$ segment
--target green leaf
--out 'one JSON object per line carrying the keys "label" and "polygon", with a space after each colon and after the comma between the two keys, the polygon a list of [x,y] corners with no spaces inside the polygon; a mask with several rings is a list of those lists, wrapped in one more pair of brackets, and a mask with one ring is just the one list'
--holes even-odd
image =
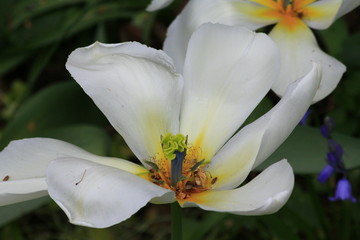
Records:
{"label": "green leaf", "polygon": [[39,136],[40,133],[43,134],[45,130],[55,129],[69,125],[80,124],[88,124],[103,125],[107,124],[107,121],[102,114],[87,95],[82,90],[75,82],[64,82],[47,88],[32,97],[19,109],[17,113],[4,129],[2,137],[0,140],[0,149],[4,148],[11,140],[23,138]]}
{"label": "green leaf", "polygon": [[206,212],[204,218],[200,221],[195,220],[191,218],[188,218],[184,219],[183,224],[184,224],[183,229],[185,229],[183,233],[184,235],[184,240],[199,240],[204,239],[208,232],[214,227],[223,221],[229,214],[225,213],[210,212]]}
{"label": "green leaf", "polygon": [[317,33],[321,36],[326,48],[328,54],[334,56],[338,56],[341,52],[343,48],[345,40],[349,37],[349,33],[348,32],[346,23],[343,19],[339,19],[328,28],[329,29],[318,31]]}
{"label": "green leaf", "polygon": [[[49,46],[54,48],[66,39],[86,29],[111,20],[126,19],[131,19],[135,13],[145,8],[149,0],[125,1],[114,1],[106,2],[102,1],[66,0],[38,1],[26,0],[14,4],[9,4],[5,1],[0,2],[0,16],[2,12],[5,18],[0,23],[0,46],[3,50],[0,54],[0,75],[3,75],[32,56],[38,55],[39,48],[46,50]],[[50,57],[53,54],[49,53]]]}
{"label": "green leaf", "polygon": [[341,54],[341,58],[343,63],[348,67],[353,67],[358,68],[360,65],[360,55],[359,57],[360,46],[359,41],[360,43],[360,32],[355,32],[357,33],[351,35],[351,37],[347,38],[345,42],[344,40],[343,48]]}
{"label": "green leaf", "polygon": [[111,140],[109,136],[103,129],[96,126],[88,125],[74,125],[70,126],[66,126],[57,128],[56,129],[46,130],[38,133],[37,137],[42,137],[53,138],[65,141],[71,143],[80,147],[88,151],[98,155],[106,155],[109,153],[110,149]]}
{"label": "green leaf", "polygon": [[[287,159],[293,168],[295,173],[304,174],[315,174],[320,172],[326,165],[325,158],[326,160],[326,154],[328,150],[327,141],[321,134],[319,129],[303,126],[298,126],[288,138],[265,162],[259,166],[259,169],[263,169],[271,164],[283,159]],[[360,163],[359,159],[360,153],[360,140],[343,134],[333,133],[332,136],[335,141],[341,144],[344,150],[344,154],[343,158],[346,168],[349,169],[360,167]]]}
{"label": "green leaf", "polygon": [[4,225],[13,220],[39,207],[44,205],[50,201],[50,197],[43,197],[41,198],[32,200],[20,203],[12,204],[13,205],[4,206],[0,207],[0,217],[1,215],[0,222],[0,226]]}

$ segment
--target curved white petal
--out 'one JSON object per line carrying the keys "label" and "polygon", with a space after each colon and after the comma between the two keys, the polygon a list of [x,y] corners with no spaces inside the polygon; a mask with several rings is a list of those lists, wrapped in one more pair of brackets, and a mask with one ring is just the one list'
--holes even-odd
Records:
{"label": "curved white petal", "polygon": [[47,181],[49,194],[64,211],[72,223],[80,225],[98,228],[102,228],[111,226],[127,219],[154,198],[162,197],[175,199],[174,192],[156,185],[133,174],[115,168],[102,165],[78,158],[65,157],[56,159],[49,164],[46,181]]}
{"label": "curved white petal", "polygon": [[231,137],[269,90],[271,86],[277,77],[280,63],[277,46],[264,34],[258,34],[239,26],[228,26],[217,24],[203,24],[193,35],[189,42],[184,71],[184,92],[180,123],[180,132],[188,136],[190,143],[201,148],[203,158],[210,160],[220,147]]}
{"label": "curved white petal", "polygon": [[32,178],[21,180],[13,180],[9,179],[8,181],[4,181],[0,182],[0,206],[3,206],[33,199],[48,195],[47,186],[44,177],[36,178]]}
{"label": "curved white petal", "polygon": [[307,15],[306,13],[302,19],[306,24],[312,28],[319,29],[325,29],[329,27],[334,21],[337,13],[343,1],[344,0],[323,0],[319,1],[316,1],[307,6],[303,9],[309,13]]}
{"label": "curved white petal", "polygon": [[28,200],[46,195],[47,193],[47,187],[45,183],[46,168],[50,162],[59,156],[65,155],[89,159],[91,161],[98,162],[134,173],[140,175],[147,172],[145,168],[130,162],[120,159],[100,157],[90,153],[76,146],[59,140],[43,138],[33,138],[13,141],[0,153],[0,181],[0,206]]}
{"label": "curved white petal", "polygon": [[294,32],[289,32],[280,25],[276,25],[269,35],[278,45],[280,49],[282,66],[280,72],[280,76],[271,89],[277,94],[281,96],[285,93],[287,87],[290,83],[303,76],[310,71],[313,61],[322,64],[322,77],[320,86],[313,100],[315,102],[324,98],[330,94],[336,87],[346,69],[346,67],[339,61],[323,52],[319,47],[313,34],[309,28],[304,24],[303,26],[296,28]]}
{"label": "curved white petal", "polygon": [[155,11],[166,7],[174,0],[152,0],[151,2],[146,9],[148,11]]}
{"label": "curved white petal", "polygon": [[264,122],[264,126],[257,131],[246,135],[247,131],[243,131],[239,134],[236,134],[214,157],[206,169],[212,176],[217,178],[216,184],[212,185],[215,190],[226,189],[232,189],[244,181],[252,169],[260,148],[266,127],[266,122]]}
{"label": "curved white petal", "polygon": [[337,14],[336,18],[339,18],[344,15],[351,11],[360,5],[360,1],[358,0],[345,0],[341,1],[343,2]]}
{"label": "curved white petal", "polygon": [[320,70],[318,65],[314,65],[313,69],[303,78],[290,85],[286,93],[276,106],[263,116],[257,120],[243,128],[228,141],[219,151],[214,157],[208,167],[207,171],[214,177],[220,176],[217,183],[214,187],[217,189],[233,189],[243,182],[248,173],[262,162],[275,151],[290,134],[296,126],[310,105],[319,83],[321,75]]}
{"label": "curved white petal", "polygon": [[183,207],[197,206],[206,210],[221,212],[228,212],[241,215],[260,215],[273,213],[279,210],[287,201],[291,194],[294,184],[294,175],[291,167],[285,159],[272,165],[266,169],[250,182],[243,186],[233,190],[215,191],[208,191],[197,194],[193,197],[192,202],[185,202]]}
{"label": "curved white petal", "polygon": [[75,50],[69,57],[66,66],[70,73],[106,116],[115,129],[119,132],[136,155],[141,161],[150,157],[161,151],[160,136],[170,132],[178,132],[180,100],[182,92],[182,77],[176,73],[170,58],[165,53],[134,42],[135,43],[107,44],[96,43],[90,46]]}
{"label": "curved white petal", "polygon": [[277,20],[259,17],[259,13],[267,9],[263,7],[247,1],[219,0],[196,0],[194,1],[189,1],[183,10],[169,26],[163,49],[173,59],[178,72],[182,72],[188,42],[193,32],[201,25],[208,22],[215,23],[219,23],[227,25],[241,25],[251,29],[256,29],[263,26],[274,23]]}
{"label": "curved white petal", "polygon": [[267,113],[259,119],[245,127],[242,131],[246,131],[246,134],[253,134],[258,131],[263,126],[265,127],[265,131],[258,155],[253,167],[254,168],[260,164],[276,150],[285,140],[295,128],[308,109],[312,102],[312,99],[318,89],[321,76],[321,65],[313,64],[312,68],[309,73],[302,78],[296,81],[290,85],[282,99]]}

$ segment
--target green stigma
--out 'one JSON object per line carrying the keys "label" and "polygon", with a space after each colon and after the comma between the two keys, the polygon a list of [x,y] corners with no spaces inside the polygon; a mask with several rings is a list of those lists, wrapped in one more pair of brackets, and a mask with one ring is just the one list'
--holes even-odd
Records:
{"label": "green stigma", "polygon": [[164,154],[167,160],[174,160],[176,156],[175,151],[178,152],[184,152],[187,146],[186,142],[186,138],[184,135],[180,134],[175,135],[175,136],[171,133],[167,133],[161,140],[161,142]]}

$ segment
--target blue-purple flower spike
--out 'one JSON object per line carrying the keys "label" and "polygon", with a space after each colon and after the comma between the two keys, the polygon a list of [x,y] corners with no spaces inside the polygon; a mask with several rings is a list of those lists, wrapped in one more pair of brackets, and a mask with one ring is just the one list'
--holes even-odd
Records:
{"label": "blue-purple flower spike", "polygon": [[345,177],[338,181],[335,196],[333,197],[329,197],[330,202],[331,201],[344,200],[348,200],[353,202],[353,203],[357,202],[356,197],[355,199],[352,195],[352,190],[350,182],[349,182]]}
{"label": "blue-purple flower spike", "polygon": [[319,182],[324,183],[334,174],[340,175],[341,179],[337,183],[336,191],[335,196],[329,198],[330,201],[343,200],[349,200],[356,203],[356,199],[352,195],[350,182],[346,178],[347,174],[344,163],[342,159],[343,155],[343,149],[341,145],[332,139],[331,133],[335,125],[334,120],[329,117],[325,117],[324,124],[319,128],[323,137],[327,139],[328,147],[327,157],[326,160],[327,164],[324,168],[319,174],[317,178]]}
{"label": "blue-purple flower spike", "polygon": [[329,179],[334,172],[340,173],[344,175],[346,172],[342,158],[343,154],[343,150],[341,145],[332,139],[331,133],[335,125],[335,123],[333,119],[329,117],[325,117],[324,122],[324,123],[320,128],[321,134],[327,139],[328,143],[328,149],[327,156],[326,160],[327,164],[323,170],[319,173],[318,179],[321,183],[325,183],[327,179]]}

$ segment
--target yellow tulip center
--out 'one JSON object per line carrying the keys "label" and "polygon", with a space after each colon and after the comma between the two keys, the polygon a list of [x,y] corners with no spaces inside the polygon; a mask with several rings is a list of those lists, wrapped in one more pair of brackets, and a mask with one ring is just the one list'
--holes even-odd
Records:
{"label": "yellow tulip center", "polygon": [[273,18],[278,19],[278,24],[285,27],[289,30],[294,30],[296,27],[304,25],[302,19],[309,16],[315,15],[317,13],[307,5],[311,4],[317,0],[276,0],[278,1],[272,0],[252,0],[255,2],[266,7],[269,10],[262,12],[264,16]]}
{"label": "yellow tulip center", "polygon": [[201,158],[201,149],[193,146],[187,143],[187,137],[181,134],[173,135],[169,133],[161,138],[162,152],[148,161],[145,162],[151,167],[149,174],[149,180],[160,186],[171,190],[175,192],[177,200],[182,201],[191,197],[192,194],[210,190],[217,180],[217,177],[212,176],[209,172],[205,170],[206,164],[206,160]]}

